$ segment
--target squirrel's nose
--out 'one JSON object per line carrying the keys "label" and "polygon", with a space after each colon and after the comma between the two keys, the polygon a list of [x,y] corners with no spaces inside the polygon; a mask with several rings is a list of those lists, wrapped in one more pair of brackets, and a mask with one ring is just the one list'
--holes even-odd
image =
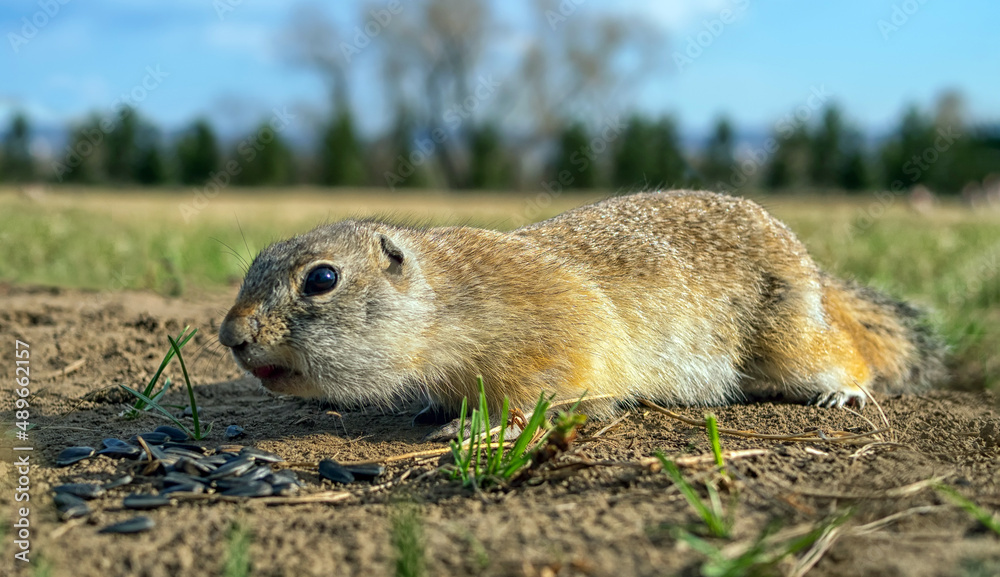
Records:
{"label": "squirrel's nose", "polygon": [[220,327],[219,332],[219,339],[220,343],[227,347],[236,349],[245,346],[252,338],[249,318],[239,313],[234,307],[227,315]]}

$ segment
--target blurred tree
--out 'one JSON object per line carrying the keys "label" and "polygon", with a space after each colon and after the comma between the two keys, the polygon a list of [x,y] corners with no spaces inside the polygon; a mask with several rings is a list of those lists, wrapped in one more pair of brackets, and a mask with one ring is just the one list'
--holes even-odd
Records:
{"label": "blurred tree", "polygon": [[[463,156],[471,158],[477,123],[489,107],[488,102],[496,99],[499,84],[492,75],[477,75],[484,47],[493,29],[489,26],[489,8],[486,0],[425,0],[409,4],[384,31],[383,80],[394,101],[421,115],[416,121],[427,133],[444,135],[435,141],[432,155],[447,186],[451,188],[468,188],[471,184],[472,162],[462,163]],[[420,100],[407,102],[411,94],[420,94]]]}
{"label": "blurred tree", "polygon": [[241,140],[236,149],[241,168],[239,173],[233,176],[233,181],[239,185],[260,186],[274,186],[290,184],[293,180],[295,169],[295,163],[292,151],[266,120],[252,134]]}
{"label": "blurred tree", "polygon": [[364,158],[361,145],[356,135],[352,116],[348,110],[342,110],[324,128],[320,136],[320,145],[318,154],[320,183],[329,186],[356,186],[364,184],[366,179]]}
{"label": "blurred tree", "polygon": [[169,172],[163,155],[160,132],[152,125],[141,121],[136,136],[135,164],[132,171],[132,177],[139,183],[147,185],[156,185],[166,183],[169,178]]}
{"label": "blurred tree", "polygon": [[936,128],[945,129],[950,127],[957,129],[965,126],[966,108],[963,97],[959,92],[952,90],[947,90],[937,100],[933,122]]}
{"label": "blurred tree", "polygon": [[935,191],[953,194],[963,190],[970,184],[975,187],[991,173],[995,173],[1000,165],[1000,150],[995,141],[991,143],[989,126],[973,126],[967,122],[963,97],[957,91],[947,91],[937,100],[933,121],[933,142],[920,151],[918,159],[910,159],[911,163],[927,167],[926,183]]}
{"label": "blurred tree", "polygon": [[626,127],[622,135],[614,157],[613,183],[615,187],[627,192],[646,188],[650,181],[650,168],[654,163],[652,130],[645,118],[634,114],[627,122]]}
{"label": "blurred tree", "polygon": [[633,116],[629,120],[621,137],[621,142],[615,155],[614,182],[616,187],[629,191],[684,186],[690,181],[686,161],[681,151],[678,132],[675,121],[667,116],[653,123],[641,116]]}
{"label": "blurred tree", "polygon": [[32,180],[36,175],[34,163],[30,149],[31,130],[27,117],[22,113],[16,113],[12,119],[10,127],[4,136],[2,150],[0,154],[0,180],[12,182],[27,182]]}
{"label": "blurred tree", "polygon": [[511,187],[512,182],[509,164],[499,131],[493,123],[487,122],[471,128],[470,157],[470,170],[469,187],[475,189],[503,189]]}
{"label": "blurred tree", "polygon": [[884,144],[880,152],[883,180],[883,186],[894,189],[899,186],[909,187],[927,181],[929,166],[921,168],[921,154],[930,147],[933,147],[934,135],[933,123],[921,113],[916,106],[911,106],[905,112],[896,130]]}
{"label": "blurred tree", "polygon": [[846,129],[841,145],[839,164],[836,168],[836,176],[835,181],[838,186],[849,191],[856,191],[869,188],[873,184],[872,177],[862,135],[855,129]]}
{"label": "blurred tree", "polygon": [[680,148],[680,139],[676,123],[671,117],[663,117],[652,126],[653,165],[649,167],[650,183],[654,188],[672,188],[684,186],[688,181],[688,164]]}
{"label": "blurred tree", "polygon": [[[422,163],[414,167],[409,159],[417,157],[411,155],[415,150],[413,145],[414,135],[418,128],[414,121],[414,117],[405,103],[397,100],[397,110],[392,128],[388,137],[388,165],[378,168],[375,172],[381,174],[383,183],[392,187],[419,188],[429,186],[428,167]],[[407,163],[414,169],[411,174],[408,169]]]}
{"label": "blurred tree", "polygon": [[734,150],[735,144],[734,131],[731,123],[728,118],[722,117],[717,120],[712,134],[706,146],[701,165],[701,174],[708,185],[713,186],[717,183],[727,184],[732,172],[735,161]]}
{"label": "blurred tree", "polygon": [[[349,33],[343,33],[339,26],[330,19],[320,4],[303,4],[295,8],[290,21],[279,39],[284,53],[292,63],[313,70],[327,85],[330,96],[330,121],[321,129],[317,157],[319,183],[330,186],[355,186],[366,183],[365,152],[357,135],[350,103],[348,73],[352,62],[372,41],[362,27],[356,28],[354,37]],[[363,19],[371,18],[366,12]]]}
{"label": "blurred tree", "polygon": [[835,185],[837,180],[838,170],[842,162],[842,144],[843,134],[845,130],[841,110],[835,105],[830,105],[825,108],[821,121],[817,127],[809,136],[809,178],[812,185],[822,187],[831,187]]}
{"label": "blurred tree", "polygon": [[860,150],[853,150],[844,157],[843,164],[838,175],[838,182],[839,186],[847,190],[852,191],[864,190],[870,187],[871,183],[871,177],[866,158]]}
{"label": "blurred tree", "polygon": [[576,9],[579,4],[560,0],[536,0],[533,5],[537,15],[530,20],[539,28],[524,35],[526,47],[517,66],[517,77],[504,85],[509,87],[509,98],[516,100],[520,128],[535,142],[545,142],[556,136],[575,118],[606,118],[635,104],[628,99],[641,92],[640,87],[655,78],[666,60],[669,43],[665,41],[663,29],[651,24],[652,20],[638,21],[632,17],[608,11],[594,12]]}
{"label": "blurred tree", "polygon": [[[623,99],[655,75],[650,73],[667,49],[660,30],[621,15],[578,11],[572,3],[549,0],[536,0],[537,17],[530,20],[539,28],[522,52],[497,62],[497,47],[504,45],[506,29],[496,21],[496,4],[483,0],[415,0],[394,11],[391,5],[365,6],[358,26],[332,21],[319,3],[299,7],[282,35],[283,51],[291,61],[315,71],[330,87],[333,114],[342,114],[350,105],[349,93],[357,59],[380,58],[381,81],[391,109],[407,108],[413,115],[412,133],[438,135],[427,155],[437,167],[436,174],[451,188],[464,188],[483,175],[474,175],[473,156],[480,123],[503,110],[505,142],[512,142],[523,157],[548,148],[557,140],[563,128],[577,118],[609,118],[629,104]],[[390,179],[400,185],[409,184],[414,177]]]}
{"label": "blurred tree", "polygon": [[[320,77],[327,85],[334,114],[345,114],[349,107],[348,79],[347,74],[354,53],[349,48],[346,52],[342,46],[351,47],[349,33],[342,33],[338,25],[331,21],[322,4],[312,3],[296,4],[293,9],[288,24],[279,35],[278,42],[281,50],[292,64],[310,69],[318,73]],[[358,28],[359,34],[363,33],[362,29]]]}
{"label": "blurred tree", "polygon": [[[563,129],[558,140],[558,146],[553,166],[553,178],[557,179],[569,189],[592,189],[598,186],[598,173],[597,158],[590,148],[590,136],[585,125],[581,122],[574,122]],[[569,178],[562,178],[565,173],[569,173]]]}
{"label": "blurred tree", "polygon": [[768,163],[764,170],[763,180],[766,187],[773,189],[785,189],[799,187],[806,184],[810,162],[810,136],[804,123],[793,126],[783,127],[772,134],[772,138],[777,142],[777,148],[771,155]]}
{"label": "blurred tree", "polygon": [[116,183],[125,183],[133,181],[133,174],[136,163],[136,143],[138,127],[137,112],[131,107],[126,105],[116,110],[113,127],[105,136],[103,145],[104,149],[103,161],[104,165],[104,176],[109,180]]}
{"label": "blurred tree", "polygon": [[195,185],[204,183],[209,178],[211,173],[220,167],[220,155],[216,137],[210,124],[204,119],[199,119],[181,136],[176,145],[176,157],[178,165],[178,175],[182,183],[188,185]]}
{"label": "blurred tree", "polygon": [[793,177],[790,155],[780,148],[772,157],[765,170],[763,181],[765,186],[771,189],[779,190],[788,188],[792,185]]}
{"label": "blurred tree", "polygon": [[942,157],[946,163],[940,174],[943,180],[950,176],[946,184],[942,182],[940,191],[952,193],[960,191],[970,184],[975,188],[980,186],[982,182],[990,180],[996,182],[1000,169],[1000,123],[964,127],[962,135],[953,145],[953,149],[947,151],[953,158]]}
{"label": "blurred tree", "polygon": [[102,167],[103,159],[106,154],[103,145],[106,134],[101,130],[102,120],[96,115],[91,115],[85,122],[71,129],[69,141],[64,154],[60,155],[53,163],[56,179],[60,182],[70,182],[91,184],[101,181],[104,177]]}

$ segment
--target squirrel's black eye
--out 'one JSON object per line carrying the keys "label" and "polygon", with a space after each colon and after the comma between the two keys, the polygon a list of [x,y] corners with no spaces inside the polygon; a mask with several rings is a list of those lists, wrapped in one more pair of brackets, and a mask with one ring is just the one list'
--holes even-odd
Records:
{"label": "squirrel's black eye", "polygon": [[305,296],[312,296],[330,291],[335,287],[338,281],[339,275],[337,270],[331,266],[327,265],[320,265],[309,272],[302,289]]}

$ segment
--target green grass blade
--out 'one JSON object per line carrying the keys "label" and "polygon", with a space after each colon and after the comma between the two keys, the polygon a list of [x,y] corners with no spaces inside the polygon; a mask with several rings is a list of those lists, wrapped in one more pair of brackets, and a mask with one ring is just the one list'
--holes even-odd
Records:
{"label": "green grass blade", "polygon": [[493,451],[490,439],[491,422],[489,417],[489,413],[487,399],[485,393],[484,383],[481,376],[477,376],[477,382],[479,393],[479,408],[484,427],[483,435],[485,436],[485,448],[487,467],[492,460]]}
{"label": "green grass blade", "polygon": [[710,558],[714,559],[721,558],[721,554],[718,547],[687,531],[678,527],[674,529],[675,535],[677,538],[684,541],[696,551]]}
{"label": "green grass blade", "polygon": [[581,395],[576,401],[566,412],[569,413],[575,413],[580,405],[584,400],[586,396],[589,392],[589,390],[585,390]]}
{"label": "green grass blade", "polygon": [[163,387],[156,394],[152,395],[146,395],[155,401],[158,402],[165,396],[168,391],[170,386],[172,382],[170,378],[165,379]]}
{"label": "green grass blade", "polygon": [[846,510],[841,514],[834,518],[826,522],[821,524],[805,535],[792,540],[786,543],[782,552],[778,558],[780,559],[787,556],[795,554],[810,547],[819,539],[834,529],[845,523],[855,512],[851,510]]}
{"label": "green grass blade", "polygon": [[199,420],[199,414],[192,384],[191,384],[184,360],[181,353],[180,347],[176,341],[168,335],[168,339],[176,355],[181,366],[184,380],[188,391],[190,404],[192,409],[192,416],[194,428],[194,432],[193,439],[198,440],[203,438]]}
{"label": "green grass blade", "polygon": [[711,532],[715,535],[722,536],[729,535],[728,527],[724,516],[724,512],[718,490],[710,483],[705,485],[709,497],[711,516],[709,522]]}
{"label": "green grass blade", "polygon": [[717,424],[717,420],[714,414],[708,413],[706,416],[706,428],[709,438],[716,465],[720,470],[724,470],[725,464],[723,459],[720,438]]}
{"label": "green grass blade", "polygon": [[464,445],[464,434],[466,422],[467,406],[467,399],[463,398],[459,420],[459,428],[456,437],[451,443],[452,454],[455,464],[455,468],[452,473],[452,479],[461,478],[464,484],[468,477],[468,461]]}
{"label": "green grass blade", "polygon": [[425,573],[425,549],[422,526],[418,511],[415,506],[403,506],[391,516],[391,541],[394,551],[396,577],[422,577]]}
{"label": "green grass blade", "polygon": [[504,455],[504,447],[506,427],[509,416],[509,399],[505,396],[502,404],[500,428],[497,444],[497,450],[495,454],[495,459],[491,460],[490,465],[490,475],[499,475],[506,462],[510,455],[509,452]]}
{"label": "green grass blade", "polygon": [[[675,463],[668,459],[661,453],[656,453],[657,458],[661,461],[663,469],[671,478],[689,504],[703,520],[713,536],[720,537],[729,537],[729,528],[721,514],[721,503],[718,504],[718,509],[711,508],[704,503],[690,483],[683,477]],[[714,489],[709,485],[709,496],[713,501],[713,505],[718,502],[718,496]]]}
{"label": "green grass blade", "polygon": [[154,401],[142,393],[125,385],[120,384],[119,386],[134,396],[143,401],[151,407],[159,411],[169,418],[170,420],[186,433],[193,438],[194,437],[190,430],[185,426],[183,422],[178,419],[172,414]]}
{"label": "green grass blade", "polygon": [[[161,375],[175,354],[172,347],[165,355],[158,368],[145,388],[143,392],[147,397],[153,398],[153,390]],[[185,335],[190,327],[186,325],[177,337],[180,342],[180,346],[184,346],[199,330],[195,329]],[[145,410],[145,403],[139,400],[133,408],[137,411]]]}
{"label": "green grass blade", "polygon": [[954,488],[941,484],[934,488],[951,502],[964,510],[986,527],[1000,535],[1000,524],[995,517],[972,501],[960,494]]}
{"label": "green grass blade", "polygon": [[478,409],[473,409],[470,421],[470,432],[469,445],[470,449],[469,454],[472,472],[471,477],[472,482],[478,482],[480,475],[479,466],[481,447],[481,415]]}
{"label": "green grass blade", "polygon": [[[527,447],[545,421],[551,401],[545,398],[543,391],[527,424],[516,440],[508,455],[507,463],[502,473],[502,478],[509,478],[528,463],[531,459],[531,455],[527,451]],[[547,437],[547,433],[541,437],[539,443],[543,443]]]}
{"label": "green grass blade", "polygon": [[240,524],[234,522],[230,527],[227,538],[227,544],[226,557],[223,572],[223,577],[250,577],[252,570],[252,564],[250,558],[250,550],[252,542],[252,536],[248,528]]}
{"label": "green grass blade", "polygon": [[511,450],[511,453],[516,456],[523,455],[527,447],[535,433],[541,426],[545,419],[550,403],[545,397],[544,391],[542,392],[527,425],[518,438]]}

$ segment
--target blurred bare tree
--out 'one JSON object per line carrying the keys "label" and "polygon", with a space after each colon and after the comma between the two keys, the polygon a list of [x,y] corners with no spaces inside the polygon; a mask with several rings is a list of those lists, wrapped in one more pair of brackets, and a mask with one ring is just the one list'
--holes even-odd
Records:
{"label": "blurred bare tree", "polygon": [[350,102],[349,83],[349,67],[351,53],[343,50],[348,38],[318,4],[302,4],[293,8],[289,23],[278,37],[279,47],[291,63],[307,68],[317,73],[328,87],[331,109],[329,119],[320,125],[317,141],[316,175],[319,182],[328,185],[359,185],[366,181],[363,153],[357,134]]}
{"label": "blurred bare tree", "polygon": [[[495,11],[496,3],[485,0],[412,0],[390,14],[383,3],[368,4],[359,16],[360,27],[336,25],[317,4],[299,5],[280,39],[285,54],[292,62],[317,72],[329,86],[336,111],[348,110],[355,58],[375,58],[385,101],[394,120],[390,123],[397,159],[409,162],[414,145],[432,158],[440,182],[453,189],[479,185],[487,159],[471,157],[486,148],[471,145],[482,134],[498,137],[526,155],[539,146],[552,145],[564,129],[580,119],[594,129],[609,116],[634,106],[629,99],[666,59],[662,32],[648,24],[611,11],[577,10],[555,0],[527,0],[528,28],[510,26]],[[416,168],[415,173],[427,172],[425,166]],[[510,159],[496,158],[498,164]]]}
{"label": "blurred bare tree", "polygon": [[594,125],[600,124],[602,117],[631,109],[636,103],[630,99],[640,92],[643,83],[656,74],[665,61],[666,41],[663,31],[648,23],[611,12],[596,13],[580,10],[568,14],[566,6],[575,4],[553,0],[534,0],[535,28],[530,34],[519,68],[519,89],[527,100],[525,123],[533,128],[532,137],[548,139],[579,118],[591,118]]}
{"label": "blurred bare tree", "polygon": [[407,3],[401,13],[386,26],[381,39],[383,60],[381,65],[386,91],[401,124],[411,114],[416,116],[416,125],[430,136],[423,141],[435,144],[433,152],[446,184],[452,188],[464,188],[470,184],[469,163],[462,155],[474,130],[477,111],[486,106],[484,94],[478,91],[481,58],[488,33],[489,9],[485,0],[427,0]]}
{"label": "blurred bare tree", "polygon": [[327,85],[332,103],[336,111],[343,111],[349,107],[347,70],[348,64],[339,47],[344,38],[337,25],[332,22],[320,5],[307,3],[297,5],[292,9],[290,19],[286,27],[279,35],[278,40],[279,48],[292,64],[305,67],[316,72]]}

